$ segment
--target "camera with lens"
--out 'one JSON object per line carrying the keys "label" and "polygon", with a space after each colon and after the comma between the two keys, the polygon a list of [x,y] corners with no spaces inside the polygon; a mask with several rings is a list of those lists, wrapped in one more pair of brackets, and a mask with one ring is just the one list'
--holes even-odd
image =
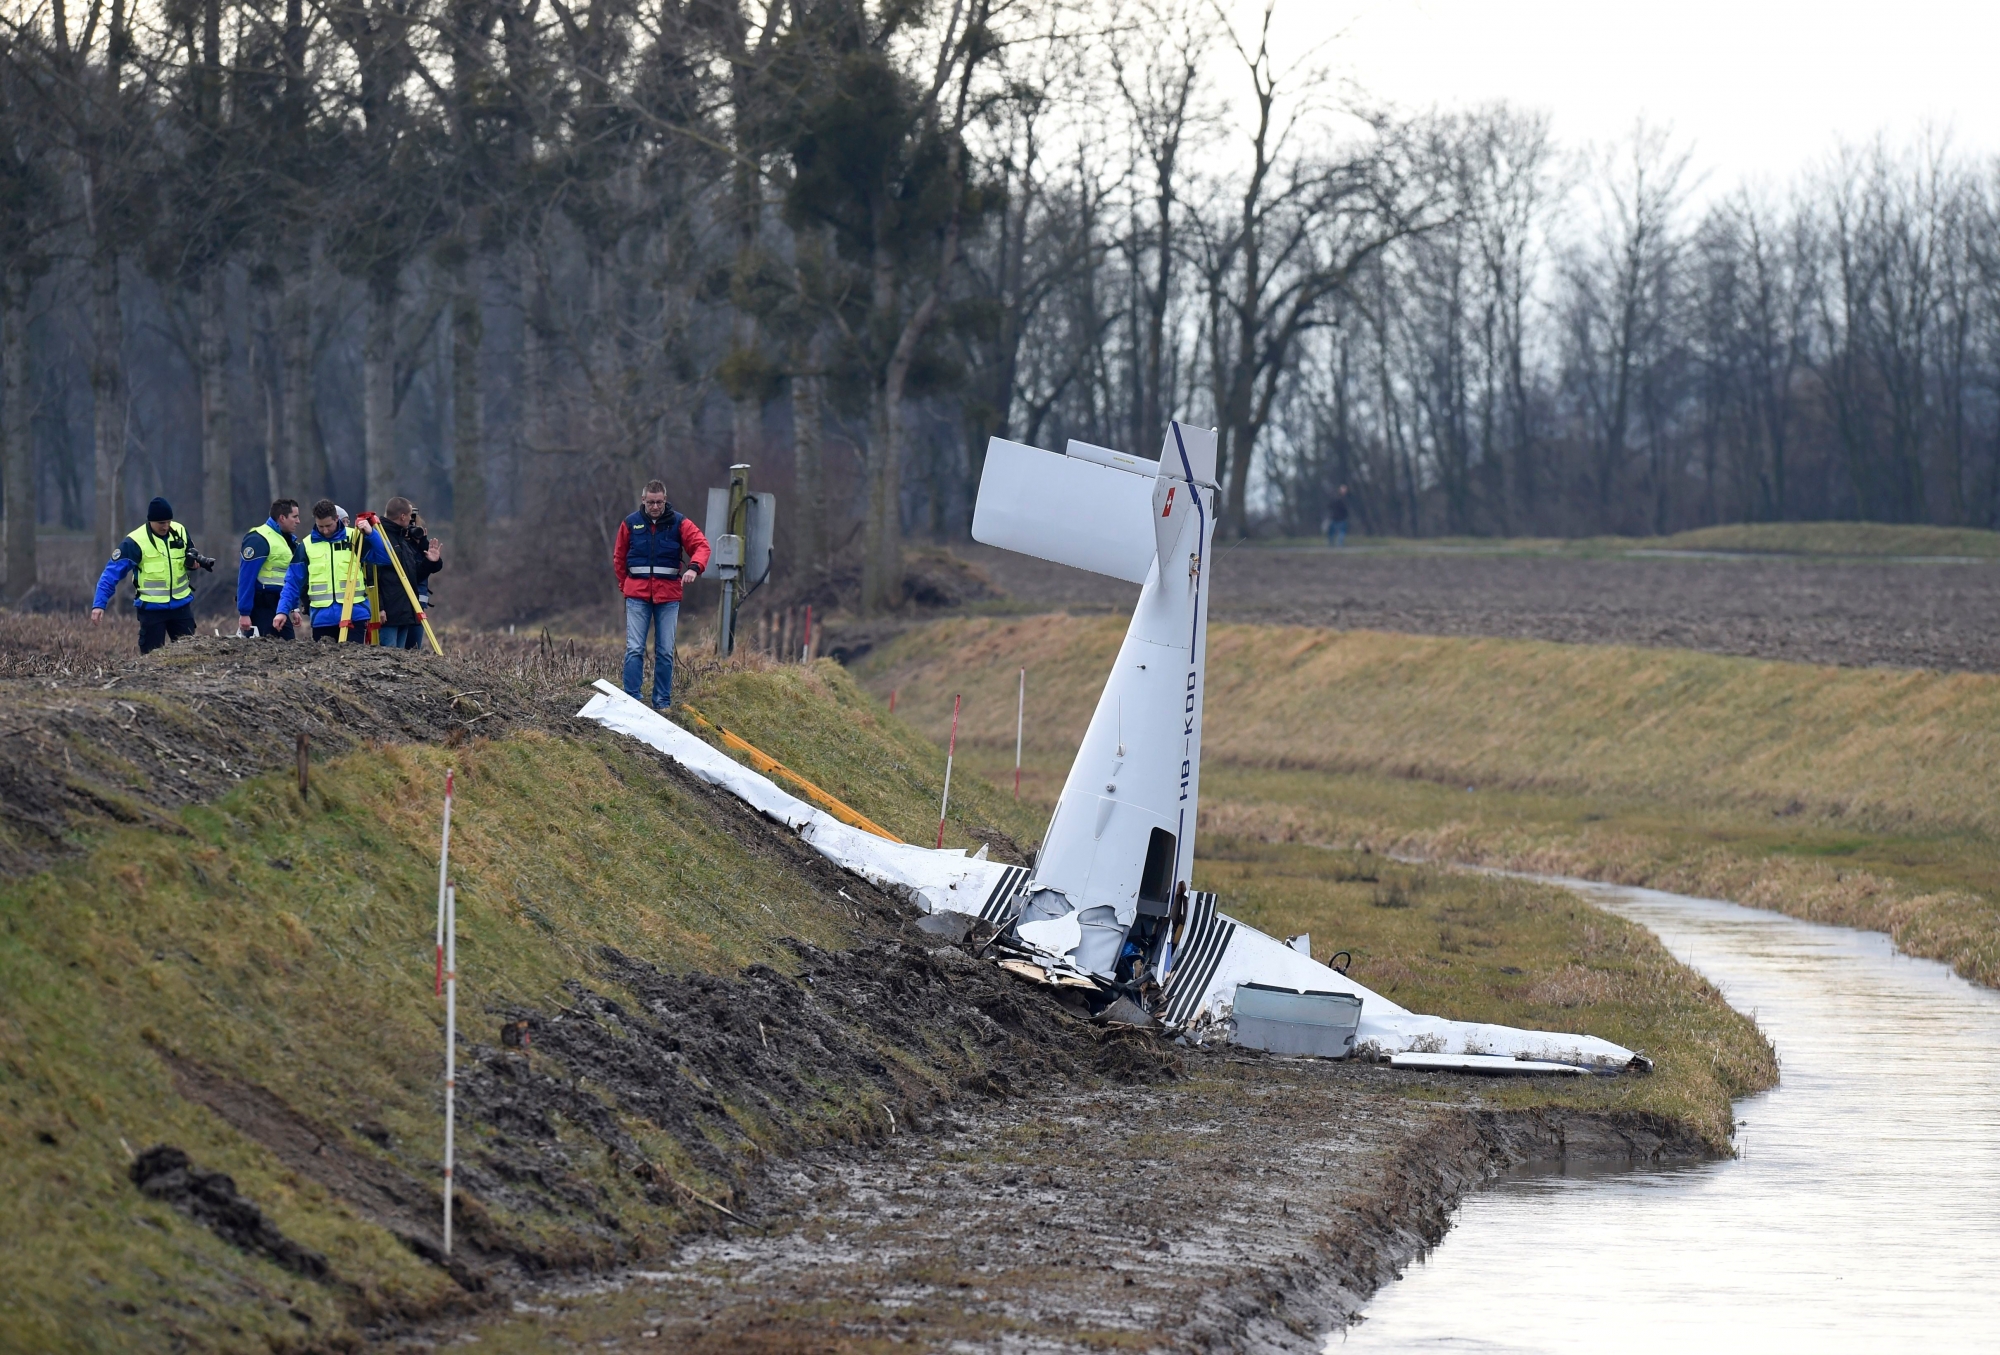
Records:
{"label": "camera with lens", "polygon": [[213,571],[217,562],[214,557],[201,554],[197,551],[190,550],[187,556],[205,571]]}

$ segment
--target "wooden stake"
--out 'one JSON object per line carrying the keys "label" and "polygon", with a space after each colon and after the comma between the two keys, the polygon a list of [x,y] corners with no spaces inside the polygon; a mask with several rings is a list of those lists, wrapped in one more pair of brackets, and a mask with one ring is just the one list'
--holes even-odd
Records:
{"label": "wooden stake", "polygon": [[937,841],[937,847],[942,850],[953,762],[955,754],[955,744],[962,696],[955,693],[953,719],[949,745]]}
{"label": "wooden stake", "polygon": [[1025,700],[1025,666],[1019,672],[1019,685],[1017,699],[1017,734],[1016,757],[1014,772],[1014,798],[1018,803],[1020,787]]}

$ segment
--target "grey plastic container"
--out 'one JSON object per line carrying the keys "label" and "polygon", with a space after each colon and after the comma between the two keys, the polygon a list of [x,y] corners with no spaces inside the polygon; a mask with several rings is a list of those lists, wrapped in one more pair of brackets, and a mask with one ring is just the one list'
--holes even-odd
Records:
{"label": "grey plastic container", "polygon": [[1237,986],[1233,1009],[1235,1031],[1233,1043],[1273,1053],[1343,1059],[1353,1051],[1363,1000],[1350,994],[1293,990],[1246,982]]}

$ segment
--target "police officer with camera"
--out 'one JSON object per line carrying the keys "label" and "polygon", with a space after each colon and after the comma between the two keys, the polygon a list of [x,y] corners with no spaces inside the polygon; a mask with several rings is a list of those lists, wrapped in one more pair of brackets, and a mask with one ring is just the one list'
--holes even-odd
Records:
{"label": "police officer with camera", "polygon": [[120,582],[128,575],[135,575],[135,602],[139,625],[139,647],[142,655],[195,632],[189,565],[212,571],[217,561],[193,548],[186,528],[175,520],[171,504],[164,497],[155,497],[149,505],[146,523],[123,538],[99,578],[91,610],[91,623],[99,624]]}

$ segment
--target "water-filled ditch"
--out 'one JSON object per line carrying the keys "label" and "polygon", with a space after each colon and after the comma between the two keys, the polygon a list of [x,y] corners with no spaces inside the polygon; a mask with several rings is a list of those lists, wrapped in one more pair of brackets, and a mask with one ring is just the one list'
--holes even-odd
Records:
{"label": "water-filled ditch", "polygon": [[2000,993],[1971,986],[1938,963],[1897,955],[1886,936],[1803,922],[1773,913],[1652,891],[1564,881],[1607,909],[1644,924],[1766,1030],[1781,1056],[1780,1086],[1737,1104],[1739,1158],[1686,1168],[1587,1173],[1542,1167],[1504,1176],[1466,1200],[1441,1246],[1373,1300],[1362,1323],[1329,1338],[1328,1352],[1475,1351],[1484,1352],[1921,1351],[2000,1351]]}

